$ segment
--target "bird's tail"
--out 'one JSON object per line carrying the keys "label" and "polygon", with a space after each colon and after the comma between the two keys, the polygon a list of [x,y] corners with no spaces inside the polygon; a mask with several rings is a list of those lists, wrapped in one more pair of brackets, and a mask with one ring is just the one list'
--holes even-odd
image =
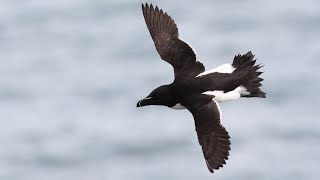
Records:
{"label": "bird's tail", "polygon": [[232,66],[236,69],[232,73],[241,79],[242,85],[246,90],[246,93],[242,93],[240,97],[255,97],[266,98],[266,93],[262,91],[261,91],[260,87],[262,86],[261,82],[263,81],[263,78],[259,77],[262,73],[261,71],[257,71],[263,66],[259,65],[261,64],[255,65],[256,61],[256,59],[254,59],[254,55],[250,51],[244,55],[240,55],[235,56]]}

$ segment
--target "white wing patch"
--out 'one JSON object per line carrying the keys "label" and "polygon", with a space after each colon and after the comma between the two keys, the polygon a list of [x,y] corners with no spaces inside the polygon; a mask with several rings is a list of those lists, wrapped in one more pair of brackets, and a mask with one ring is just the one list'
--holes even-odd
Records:
{"label": "white wing patch", "polygon": [[229,73],[229,74],[233,72],[236,69],[230,64],[224,64],[222,65],[217,67],[213,69],[203,72],[196,76],[197,77],[205,75],[212,73],[218,72],[219,73]]}
{"label": "white wing patch", "polygon": [[232,91],[225,93],[224,92],[220,90],[208,91],[201,93],[204,94],[209,95],[213,95],[214,97],[213,99],[219,102],[233,100],[239,99],[241,96],[241,94],[245,94],[245,95],[249,93],[250,92],[246,91],[246,88],[242,86],[240,86],[238,87]]}

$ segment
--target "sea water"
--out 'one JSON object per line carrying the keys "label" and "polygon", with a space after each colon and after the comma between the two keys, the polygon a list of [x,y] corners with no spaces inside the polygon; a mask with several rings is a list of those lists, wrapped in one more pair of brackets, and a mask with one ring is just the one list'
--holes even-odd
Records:
{"label": "sea water", "polygon": [[222,122],[230,134],[232,144],[229,159],[224,167],[211,175],[207,169],[197,138],[192,116],[187,110],[175,111],[165,107],[152,107],[136,108],[136,103],[159,85],[172,83],[173,79],[173,71],[170,65],[160,59],[145,24],[141,10],[141,2],[125,0],[62,0],[50,1],[32,0],[24,1],[12,0],[8,1],[2,0],[0,4],[0,170],[0,180],[88,180],[118,180],[135,179],[139,180],[210,179],[235,179],[298,180],[302,179],[315,180],[319,179],[320,147],[320,102],[320,3],[316,0],[294,0],[196,1],[192,2],[178,1],[150,1],[167,11],[178,24],[180,36],[191,44],[197,53],[197,58],[209,69],[225,63],[231,63],[234,55],[251,50],[256,56],[258,63],[263,63],[263,90],[268,94],[266,99],[251,98],[222,103]]}

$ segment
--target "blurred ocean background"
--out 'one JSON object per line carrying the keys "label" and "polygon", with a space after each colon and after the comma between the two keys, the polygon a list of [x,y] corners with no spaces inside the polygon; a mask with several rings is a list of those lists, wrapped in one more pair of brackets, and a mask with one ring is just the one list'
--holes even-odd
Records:
{"label": "blurred ocean background", "polygon": [[208,171],[197,139],[192,115],[187,110],[175,111],[165,107],[154,107],[136,108],[136,103],[157,86],[173,82],[173,72],[170,65],[160,60],[145,24],[141,10],[141,1],[117,0],[53,0],[49,1],[37,0],[0,0],[0,180],[7,180],[123,180],[127,179],[148,180],[204,179],[229,180],[233,179],[244,180],[256,179],[263,180],[318,180],[320,175],[320,94],[320,2],[316,0],[263,0],[223,1],[213,0],[193,1],[148,1],[159,6],[170,14],[178,25],[180,36],[191,44],[196,51],[198,59],[209,69],[225,63],[231,63],[235,54],[244,53],[250,50],[257,56],[258,62],[264,64],[263,89],[267,94],[268,99],[242,99],[237,101],[221,103],[223,118],[222,122],[231,135],[232,147],[229,159],[224,167],[212,174]]}

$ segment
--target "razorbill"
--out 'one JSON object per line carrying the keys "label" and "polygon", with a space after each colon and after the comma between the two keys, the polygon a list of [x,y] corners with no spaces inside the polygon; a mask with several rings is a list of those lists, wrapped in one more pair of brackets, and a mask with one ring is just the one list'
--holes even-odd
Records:
{"label": "razorbill", "polygon": [[256,61],[253,54],[250,51],[243,55],[236,55],[232,64],[224,64],[216,68],[206,71],[204,65],[200,62],[196,60],[196,55],[192,48],[185,42],[179,38],[178,29],[173,19],[163,10],[146,3],[142,5],[142,10],[146,24],[155,45],[157,51],[162,59],[172,65],[174,70],[174,80],[171,84],[163,85],[153,90],[148,96],[137,103],[137,107],[152,105],[161,105],[176,109],[187,109],[193,114],[198,140],[202,148],[203,153],[208,169],[212,174],[214,169],[220,169],[228,158],[230,149],[230,137],[228,133],[221,123],[221,113],[218,102],[238,99],[242,97],[247,98],[256,97],[265,98],[267,94],[260,90],[262,78],[258,77],[263,73],[258,70],[263,66],[259,65],[255,65]]}

